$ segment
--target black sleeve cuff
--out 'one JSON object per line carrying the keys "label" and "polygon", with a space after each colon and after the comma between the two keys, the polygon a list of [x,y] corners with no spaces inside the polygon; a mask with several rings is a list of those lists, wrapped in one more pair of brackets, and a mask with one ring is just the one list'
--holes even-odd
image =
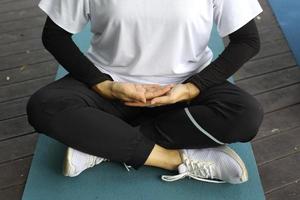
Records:
{"label": "black sleeve cuff", "polygon": [[110,75],[100,72],[98,75],[98,73],[94,75],[92,74],[87,77],[89,78],[84,79],[84,82],[89,86],[87,87],[91,87],[99,83],[104,81],[109,80],[113,81],[112,77]]}
{"label": "black sleeve cuff", "polygon": [[205,90],[206,88],[196,76],[197,75],[193,75],[187,79],[183,82],[183,84],[187,83],[191,83],[195,85],[200,91],[201,92]]}

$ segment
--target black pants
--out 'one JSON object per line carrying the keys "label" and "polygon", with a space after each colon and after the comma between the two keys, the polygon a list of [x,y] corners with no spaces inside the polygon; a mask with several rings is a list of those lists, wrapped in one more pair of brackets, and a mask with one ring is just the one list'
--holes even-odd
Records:
{"label": "black pants", "polygon": [[227,81],[202,92],[189,103],[183,102],[162,106],[152,107],[137,107],[127,106],[118,100],[110,100],[93,91],[83,83],[75,79],[68,73],[62,78],[51,83],[39,89],[32,95],[27,104],[28,121],[34,127],[37,132],[45,134],[57,140],[66,145],[87,153],[115,161],[124,162],[137,169],[144,164],[155,144],[162,146],[169,149],[198,148],[212,147],[226,143],[247,142],[255,137],[263,118],[263,111],[261,106],[254,97]]}

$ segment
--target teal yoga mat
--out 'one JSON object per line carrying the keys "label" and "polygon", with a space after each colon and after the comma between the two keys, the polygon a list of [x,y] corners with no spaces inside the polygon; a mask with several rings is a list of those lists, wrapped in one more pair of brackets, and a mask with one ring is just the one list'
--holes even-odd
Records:
{"label": "teal yoga mat", "polygon": [[283,32],[294,55],[298,65],[300,66],[300,31],[299,27],[300,13],[299,11],[300,7],[300,1],[298,0],[269,0],[270,5]]}
{"label": "teal yoga mat", "polygon": [[[128,172],[121,163],[111,162],[103,163],[85,171],[77,177],[64,177],[61,173],[63,160],[66,147],[65,145],[53,139],[41,134],[38,140],[34,156],[23,195],[23,200],[116,200],[122,200],[126,199],[133,200],[214,200],[261,200],[265,199],[262,188],[251,146],[249,143],[231,145],[239,154],[246,164],[249,172],[249,181],[239,185],[206,183],[187,178],[176,182],[165,182],[160,179],[160,175],[165,174],[171,174],[170,171],[152,167],[144,166],[137,170],[132,169]],[[88,48],[89,39],[90,39],[89,27],[88,25],[82,33],[76,35],[74,39],[79,47],[84,51]],[[210,45],[217,56],[223,49],[223,44],[221,40],[214,29]],[[56,79],[61,78],[66,72],[61,66],[59,68]]]}

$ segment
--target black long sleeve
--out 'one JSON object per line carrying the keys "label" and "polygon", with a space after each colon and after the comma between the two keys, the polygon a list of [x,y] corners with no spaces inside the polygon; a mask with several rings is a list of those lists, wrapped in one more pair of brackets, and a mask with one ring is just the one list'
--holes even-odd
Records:
{"label": "black long sleeve", "polygon": [[224,50],[219,56],[219,57],[212,62],[204,69],[196,74],[192,75],[182,83],[186,83],[190,82],[194,84],[202,91],[203,91],[212,86],[223,82],[231,76],[246,62],[258,53],[260,49],[260,40],[258,32],[254,19],[236,31],[229,35],[230,42]]}
{"label": "black long sleeve", "polygon": [[43,30],[42,37],[42,41],[44,46],[54,57],[59,63],[62,66],[75,78],[80,81],[86,84],[90,87],[96,84],[106,80],[113,80],[112,77],[107,74],[101,72],[97,68],[80,50],[77,46],[72,39],[72,33],[68,32],[53,22],[50,17],[47,17]]}

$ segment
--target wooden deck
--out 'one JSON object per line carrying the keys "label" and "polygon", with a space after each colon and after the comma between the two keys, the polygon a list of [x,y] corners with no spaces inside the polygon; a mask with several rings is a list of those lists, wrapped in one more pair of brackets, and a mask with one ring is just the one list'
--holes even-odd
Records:
{"label": "wooden deck", "polygon": [[[264,189],[267,199],[274,200],[284,200],[300,199],[300,164],[300,75],[300,71],[278,25],[266,0],[259,0],[264,8],[264,13],[257,20],[262,42],[262,48],[259,54],[236,73],[235,78],[238,85],[253,94],[264,106],[265,118],[258,135],[252,143]],[[31,94],[41,87],[53,81],[57,68],[57,63],[49,53],[44,50],[40,37],[45,18],[44,13],[36,6],[39,0],[0,0],[0,136],[0,200],[17,200],[21,199],[22,194],[30,166],[37,138],[37,134],[27,121],[25,107],[27,101]]]}

